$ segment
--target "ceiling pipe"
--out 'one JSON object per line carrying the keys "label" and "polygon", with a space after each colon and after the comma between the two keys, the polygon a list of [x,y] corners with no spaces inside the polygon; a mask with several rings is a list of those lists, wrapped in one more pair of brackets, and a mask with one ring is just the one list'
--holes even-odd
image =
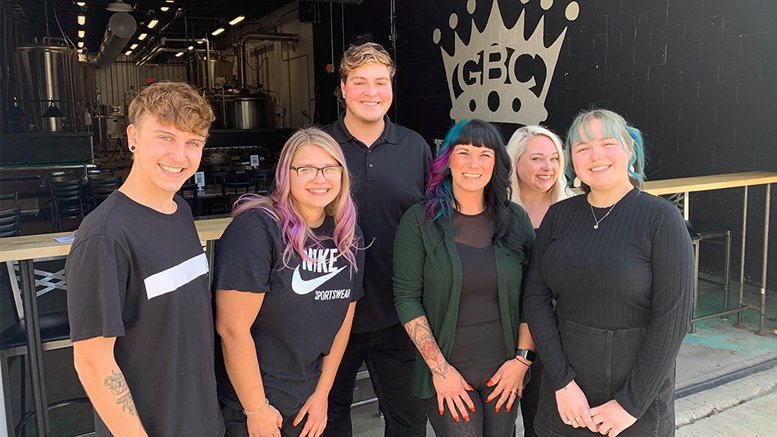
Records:
{"label": "ceiling pipe", "polygon": [[239,40],[238,40],[236,53],[238,70],[238,83],[241,88],[245,87],[245,71],[246,55],[245,51],[246,45],[249,41],[267,41],[290,42],[299,42],[299,34],[276,33],[250,32],[241,36]]}
{"label": "ceiling pipe", "polygon": [[112,15],[110,19],[99,50],[94,63],[95,68],[100,69],[105,69],[109,67],[123,50],[126,44],[134,34],[137,28],[137,23],[133,17],[126,13],[120,12]]}

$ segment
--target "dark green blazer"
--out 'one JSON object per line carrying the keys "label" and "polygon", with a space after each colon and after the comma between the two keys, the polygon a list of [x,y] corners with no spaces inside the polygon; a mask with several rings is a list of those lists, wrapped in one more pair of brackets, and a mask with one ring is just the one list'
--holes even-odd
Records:
{"label": "dark green blazer", "polygon": [[[404,215],[398,227],[394,244],[394,257],[393,288],[396,308],[400,321],[405,324],[421,316],[426,316],[443,356],[448,360],[453,347],[462,283],[462,270],[450,220],[443,217],[439,219],[443,234],[432,221],[422,225],[424,205],[420,203],[410,208]],[[526,265],[522,266],[523,256],[498,242],[494,246],[498,278],[498,297],[507,355],[505,359],[514,358],[517,346],[519,324],[525,321],[521,307],[522,284],[526,271]],[[526,248],[528,257],[531,252],[535,236],[529,216],[520,205],[510,203],[510,225]],[[420,354],[417,350],[413,379],[413,393],[420,398],[428,398],[435,395],[431,372]],[[487,339],[494,342],[499,339]]]}

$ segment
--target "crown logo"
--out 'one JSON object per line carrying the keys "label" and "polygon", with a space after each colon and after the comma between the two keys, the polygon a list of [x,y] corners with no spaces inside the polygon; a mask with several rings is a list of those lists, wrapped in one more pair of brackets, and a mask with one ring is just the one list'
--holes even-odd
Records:
{"label": "crown logo", "polygon": [[[567,29],[566,26],[549,48],[544,45],[544,15],[540,20],[535,30],[528,39],[524,39],[526,22],[524,9],[515,25],[510,29],[506,28],[497,1],[494,0],[489,18],[483,32],[478,30],[473,19],[469,44],[465,45],[455,31],[453,55],[449,55],[441,45],[441,49],[452,105],[450,117],[457,122],[469,118],[480,118],[488,121],[527,124],[538,124],[547,119],[546,98]],[[566,6],[565,16],[568,21],[574,21],[579,16],[579,6],[575,0]],[[553,5],[553,0],[540,0],[540,7],[547,12]],[[450,15],[449,24],[454,31],[459,21],[455,13]],[[440,29],[435,29],[433,35],[434,44],[439,44],[441,36]],[[475,13],[475,0],[468,0],[467,9],[470,14]],[[524,5],[532,0],[520,0]]]}

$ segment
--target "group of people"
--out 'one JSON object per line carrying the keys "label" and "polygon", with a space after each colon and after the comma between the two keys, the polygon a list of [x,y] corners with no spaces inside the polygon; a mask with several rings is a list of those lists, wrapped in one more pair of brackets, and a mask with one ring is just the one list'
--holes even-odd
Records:
{"label": "group of people", "polygon": [[[690,239],[678,210],[670,203],[641,191],[644,175],[644,147],[640,132],[608,109],[583,112],[574,120],[564,145],[552,131],[538,126],[522,126],[505,145],[499,132],[485,120],[464,120],[451,128],[434,158],[422,136],[389,120],[395,65],[383,47],[369,43],[347,49],[341,62],[338,97],[344,110],[338,121],[324,128],[303,128],[292,134],[279,155],[274,189],[267,196],[245,195],[235,203],[232,220],[216,244],[213,265],[208,265],[187,203],[175,193],[197,169],[214,114],[203,97],[185,83],[159,83],[146,88],[130,104],[128,143],[134,162],[125,184],[83,221],[67,261],[68,301],[76,371],[94,406],[97,436],[352,436],[350,411],[358,369],[365,363],[385,421],[385,436],[423,437],[428,421],[438,436],[513,436],[520,404],[526,436],[674,436],[674,363],[689,320],[693,262]],[[586,194],[574,197],[565,176],[567,159]]]}

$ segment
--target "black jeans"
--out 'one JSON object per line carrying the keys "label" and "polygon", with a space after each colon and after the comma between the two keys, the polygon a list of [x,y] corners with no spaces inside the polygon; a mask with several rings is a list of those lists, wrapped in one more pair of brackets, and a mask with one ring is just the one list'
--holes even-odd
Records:
{"label": "black jeans", "polygon": [[[609,330],[585,326],[559,318],[558,323],[561,342],[569,363],[576,372],[575,382],[585,394],[591,407],[599,406],[609,401],[625,384],[636,361],[647,331],[647,327]],[[659,382],[660,388],[656,397],[642,416],[631,426],[621,433],[619,437],[673,437],[675,433],[674,393],[675,381],[674,370],[664,381]],[[573,428],[562,421],[559,415],[551,377],[545,372],[540,390],[540,396],[537,415],[535,419],[535,430],[540,437],[602,437],[597,433],[593,433],[586,428]]]}
{"label": "black jeans", "polygon": [[537,413],[539,398],[540,394],[541,380],[544,368],[539,353],[531,367],[531,380],[524,386],[520,405],[524,427],[524,437],[538,437],[534,429],[534,424]]}
{"label": "black jeans", "polygon": [[323,435],[327,437],[352,437],[352,429],[350,412],[357,373],[362,362],[366,363],[374,389],[379,401],[380,409],[385,418],[385,437],[426,437],[426,421],[423,402],[411,393],[411,380],[415,357],[415,347],[400,323],[385,329],[371,332],[351,334],[350,338],[329,396],[328,420],[326,429]]}
{"label": "black jeans", "polygon": [[470,420],[465,422],[463,415],[459,412],[460,421],[456,423],[446,403],[444,407],[444,413],[440,416],[437,396],[424,400],[427,415],[437,437],[515,437],[515,422],[517,415],[518,406],[515,402],[508,413],[505,402],[497,413],[495,409],[497,398],[486,404],[486,399],[497,386],[487,387],[486,384],[498,369],[498,366],[493,368],[472,370],[466,369],[457,369],[462,376],[475,390],[467,391],[474,405],[475,412],[468,412]]}

